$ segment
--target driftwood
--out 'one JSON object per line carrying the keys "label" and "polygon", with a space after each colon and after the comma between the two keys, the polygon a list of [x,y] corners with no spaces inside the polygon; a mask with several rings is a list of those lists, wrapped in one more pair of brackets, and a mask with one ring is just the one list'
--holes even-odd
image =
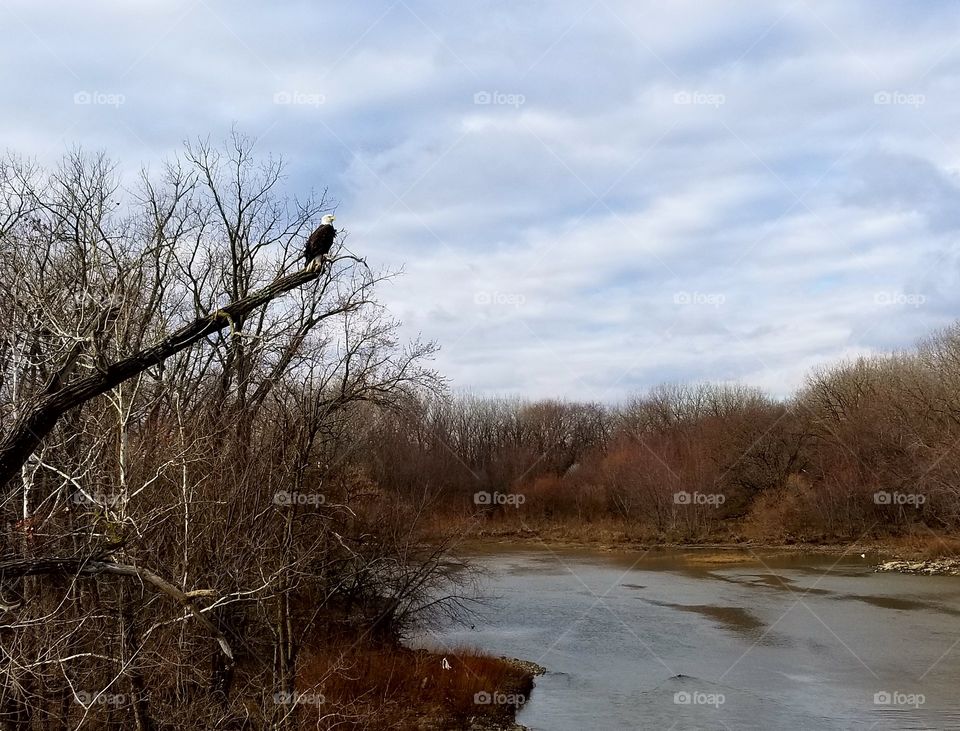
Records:
{"label": "driftwood", "polygon": [[211,334],[225,328],[281,295],[319,278],[323,273],[322,268],[309,268],[278,279],[256,292],[192,322],[150,347],[105,367],[98,372],[64,385],[59,384],[59,378],[55,379],[30,407],[25,408],[0,440],[0,490],[7,487],[42,441],[53,429],[60,417],[70,410],[114,388],[127,379],[134,377]]}

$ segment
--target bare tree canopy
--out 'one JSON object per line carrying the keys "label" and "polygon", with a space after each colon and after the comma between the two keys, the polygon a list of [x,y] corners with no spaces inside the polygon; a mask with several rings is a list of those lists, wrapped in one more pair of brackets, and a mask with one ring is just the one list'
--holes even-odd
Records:
{"label": "bare tree canopy", "polygon": [[[250,317],[258,309],[284,293],[317,279],[320,275],[317,270],[297,272],[281,278],[253,294],[224,306],[212,314],[201,317],[155,344],[121,360],[106,366],[94,373],[57,388],[79,353],[75,350],[67,354],[65,363],[58,371],[49,388],[45,389],[34,403],[29,405],[10,427],[0,441],[0,485],[4,485],[17,474],[43,439],[54,427],[58,419],[68,411],[118,386],[125,381],[142,373],[211,334]],[[110,317],[109,309],[99,316],[103,321]],[[329,317],[337,311],[326,313]]]}
{"label": "bare tree canopy", "polygon": [[374,271],[344,247],[342,231],[322,266],[302,267],[306,237],[333,208],[324,195],[285,196],[282,160],[254,156],[251,142],[236,134],[223,145],[195,142],[157,171],[143,171],[133,185],[125,185],[106,156],[72,152],[52,171],[12,155],[0,162],[0,473],[3,545],[0,555],[0,726],[16,728],[222,728],[253,718],[258,727],[295,728],[307,710],[275,702],[276,693],[296,693],[307,658],[342,644],[399,637],[414,618],[461,610],[466,604],[443,547],[429,547],[418,538],[425,499],[397,501],[381,494],[358,467],[357,452],[382,417],[444,387],[427,364],[435,345],[399,342],[396,323],[376,300],[376,287],[393,273]]}

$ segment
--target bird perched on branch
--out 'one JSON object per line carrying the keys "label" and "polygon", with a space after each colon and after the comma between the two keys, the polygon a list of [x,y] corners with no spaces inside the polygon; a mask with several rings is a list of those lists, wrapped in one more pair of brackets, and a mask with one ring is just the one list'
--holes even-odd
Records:
{"label": "bird perched on branch", "polygon": [[334,242],[337,231],[333,225],[335,218],[334,214],[326,214],[321,220],[321,224],[308,238],[305,249],[305,267],[311,270],[322,266]]}

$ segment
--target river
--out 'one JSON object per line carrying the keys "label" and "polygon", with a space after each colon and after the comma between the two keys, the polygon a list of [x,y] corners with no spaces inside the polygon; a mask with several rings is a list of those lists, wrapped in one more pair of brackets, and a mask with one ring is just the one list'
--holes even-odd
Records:
{"label": "river", "polygon": [[662,551],[639,553],[494,547],[470,556],[485,570],[484,591],[490,598],[473,627],[449,627],[420,642],[438,648],[472,647],[534,661],[547,668],[517,720],[534,731],[582,731],[586,729],[873,729],[960,728],[960,578],[873,573],[874,556],[780,552]]}

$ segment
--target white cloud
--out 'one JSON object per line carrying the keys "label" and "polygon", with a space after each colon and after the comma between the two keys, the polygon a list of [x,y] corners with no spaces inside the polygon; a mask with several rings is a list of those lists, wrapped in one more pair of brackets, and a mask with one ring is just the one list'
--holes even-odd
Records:
{"label": "white cloud", "polygon": [[[956,285],[960,109],[955,106],[960,56],[953,32],[960,9],[951,3],[755,2],[723,7],[700,2],[555,4],[550,11],[522,4],[377,3],[319,7],[305,2],[277,6],[248,3],[35,3],[19,0],[0,9],[10,31],[0,55],[0,132],[7,145],[48,160],[74,143],[106,148],[132,168],[166,154],[187,137],[226,134],[233,123],[288,159],[291,189],[327,187],[341,205],[337,219],[351,231],[350,245],[387,267],[405,264],[406,274],[383,292],[411,335],[420,332],[444,346],[438,365],[462,389],[614,400],[659,380],[741,379],[786,394],[813,364],[880,348],[903,346],[955,316],[960,299]],[[78,90],[124,94],[126,102],[115,109],[72,104]],[[924,305],[878,304],[877,293],[923,293]],[[280,91],[323,96],[322,103],[275,104]],[[690,294],[691,304],[677,304],[677,293]]]}

